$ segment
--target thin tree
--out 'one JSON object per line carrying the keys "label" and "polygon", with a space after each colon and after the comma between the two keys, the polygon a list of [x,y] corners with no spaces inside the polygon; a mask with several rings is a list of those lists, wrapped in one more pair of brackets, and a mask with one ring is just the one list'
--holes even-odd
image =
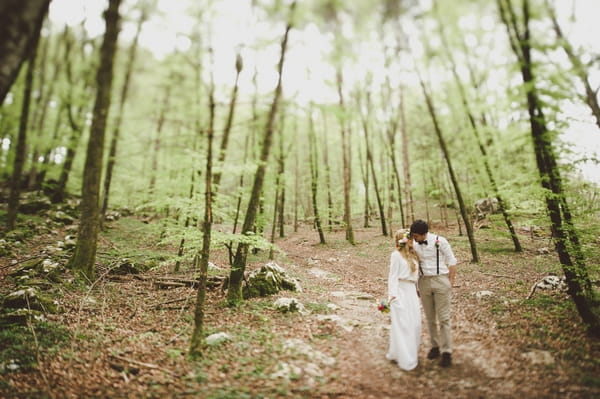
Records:
{"label": "thin tree", "polygon": [[[247,234],[251,232],[255,223],[267,164],[273,139],[274,126],[282,91],[282,80],[283,68],[290,30],[291,30],[296,2],[294,1],[290,7],[290,18],[287,24],[281,44],[281,48],[280,59],[278,65],[278,80],[265,128],[260,156],[244,221],[242,228],[242,234]],[[242,280],[244,275],[249,247],[248,242],[240,242],[237,248],[234,260],[231,269],[227,299],[230,305],[235,305],[239,303],[243,300],[242,293]]]}
{"label": "thin tree", "polygon": [[229,109],[219,151],[217,163],[217,170],[214,177],[214,185],[218,192],[222,173],[221,167],[222,168],[224,164],[232,125],[234,117],[237,100],[239,76],[243,68],[243,60],[240,54],[237,54],[235,63],[236,75],[229,106]]}
{"label": "thin tree", "polygon": [[[365,141],[367,165],[366,164],[367,174],[370,168],[372,178],[381,222],[382,234],[387,237],[388,234],[384,207],[378,184],[377,176],[375,171],[372,151],[368,121],[366,116],[361,111],[361,117]],[[369,113],[371,107],[369,91],[366,92],[366,112]]]}
{"label": "thin tree", "polygon": [[38,39],[31,41],[30,53],[25,81],[22,107],[14,161],[10,184],[10,192],[8,202],[8,206],[6,226],[9,231],[14,229],[17,216],[21,186],[21,181],[25,160],[27,135],[30,105],[34,77],[33,70],[34,72]]}
{"label": "thin tree", "polygon": [[117,159],[117,153],[121,130],[123,117],[125,113],[125,106],[128,96],[131,79],[131,76],[136,59],[139,40],[143,24],[148,19],[148,7],[142,6],[141,12],[137,24],[135,36],[130,47],[125,68],[125,75],[123,84],[120,94],[116,118],[110,143],[102,194],[102,203],[100,213],[101,223],[103,222],[108,208],[110,189],[112,181],[113,172]]}
{"label": "thin tree", "polygon": [[447,167],[456,196],[462,218],[466,228],[471,250],[472,258],[472,263],[479,263],[479,258],[474,237],[472,226],[470,222],[468,212],[465,205],[457,178],[453,168],[450,155],[439,124],[432,98],[427,90],[423,80],[419,74],[420,83],[433,124],[436,135],[442,152],[446,162]]}
{"label": "thin tree", "polygon": [[214,97],[215,86],[212,76],[212,70],[214,66],[211,70],[211,86],[209,92],[209,125],[207,131],[207,153],[205,177],[205,188],[204,219],[202,224],[203,236],[203,242],[201,252],[194,257],[199,264],[200,275],[198,282],[198,287],[196,305],[194,315],[194,330],[192,334],[190,348],[190,354],[192,358],[201,356],[202,349],[205,309],[205,303],[208,274],[208,267],[211,243],[211,237],[213,217],[212,215],[213,165],[212,167],[215,111],[215,95]]}
{"label": "thin tree", "polygon": [[166,82],[164,89],[163,99],[157,121],[155,137],[152,144],[151,173],[148,192],[151,197],[154,193],[158,171],[158,161],[161,145],[162,133],[166,119],[166,116],[169,109],[169,104],[172,86],[171,82]]}
{"label": "thin tree", "polygon": [[75,250],[69,262],[69,267],[73,268],[89,281],[93,281],[95,277],[95,263],[99,225],[99,200],[103,153],[106,124],[110,103],[110,98],[113,76],[113,65],[119,31],[119,10],[120,0],[109,0],[109,5],[105,13],[106,29],[100,53],[100,62],[96,78],[97,90],[88,145],[82,185],[81,215]]}
{"label": "thin tree", "polygon": [[2,0],[0,4],[0,46],[0,81],[0,106],[4,101],[6,96],[17,77],[22,64],[30,57],[31,49],[38,41],[43,21],[48,11],[50,0],[23,1],[19,0]]}
{"label": "thin tree", "polygon": [[[351,149],[350,141],[346,118],[341,115],[339,119],[342,144],[343,180],[344,214],[344,224],[346,236],[345,237],[347,241],[353,245],[355,244],[354,235],[352,226],[351,195],[351,157],[350,153]],[[343,93],[343,74],[340,66],[337,67],[336,74],[336,79],[339,105],[341,114],[343,114],[345,109],[345,105]]]}
{"label": "thin tree", "polygon": [[595,293],[585,264],[577,231],[574,226],[570,209],[568,205],[556,156],[553,147],[551,135],[546,126],[546,120],[538,94],[531,52],[530,20],[529,1],[523,0],[522,4],[521,27],[519,24],[518,17],[510,0],[496,0],[499,12],[508,34],[510,45],[519,63],[525,90],[530,126],[541,184],[546,191],[545,199],[551,223],[551,229],[555,245],[568,287],[568,293],[572,298],[580,316],[594,336],[600,337],[600,316]]}
{"label": "thin tree", "polygon": [[309,109],[309,154],[309,163],[311,178],[311,194],[316,227],[319,235],[320,244],[326,244],[319,211],[318,202],[318,181],[319,177],[318,170],[319,172],[317,141],[313,117],[313,108],[312,105]]}

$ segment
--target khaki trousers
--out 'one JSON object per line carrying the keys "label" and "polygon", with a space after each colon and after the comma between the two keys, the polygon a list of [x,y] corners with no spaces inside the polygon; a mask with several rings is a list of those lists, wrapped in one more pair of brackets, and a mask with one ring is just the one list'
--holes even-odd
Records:
{"label": "khaki trousers", "polygon": [[450,318],[451,314],[451,292],[452,290],[448,275],[435,275],[433,276],[420,276],[418,284],[421,300],[425,314],[432,347],[439,347],[441,352],[452,352],[451,322]]}

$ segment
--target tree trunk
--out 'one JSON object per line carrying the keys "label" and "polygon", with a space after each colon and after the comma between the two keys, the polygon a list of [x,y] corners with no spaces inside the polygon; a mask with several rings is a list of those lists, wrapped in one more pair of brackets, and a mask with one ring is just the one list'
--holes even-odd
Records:
{"label": "tree trunk", "polygon": [[[322,134],[323,150],[323,159],[325,174],[325,183],[327,190],[327,219],[328,231],[331,232],[333,231],[333,199],[331,189],[331,175],[328,151],[327,134]],[[324,128],[325,133],[329,132],[326,125],[325,124]],[[324,114],[323,119],[326,124],[326,117]]]}
{"label": "tree trunk", "polygon": [[[354,246],[355,242],[352,225],[351,200],[351,170],[350,143],[349,134],[345,117],[340,117],[340,125],[342,144],[343,174],[344,215],[344,224],[346,236],[346,240]],[[340,110],[342,113],[345,109],[344,99],[342,90],[343,86],[343,77],[341,69],[338,67],[336,80],[337,86]]]}
{"label": "tree trunk", "polygon": [[16,79],[23,62],[28,58],[35,43],[37,43],[44,18],[48,10],[50,0],[37,0],[33,1],[11,0],[2,0],[0,4],[0,46],[0,88],[0,105],[2,104],[10,88]]}
{"label": "tree trunk", "polygon": [[18,211],[21,186],[21,179],[25,161],[27,132],[31,97],[33,82],[33,71],[35,67],[35,60],[37,51],[38,35],[31,43],[30,53],[27,71],[25,79],[25,84],[19,128],[12,175],[11,177],[6,226],[9,231],[14,229]]}
{"label": "tree trunk", "polygon": [[109,200],[110,188],[112,181],[113,172],[117,158],[116,158],[123,117],[125,110],[125,105],[128,95],[131,77],[136,58],[139,39],[142,27],[147,18],[147,10],[142,8],[135,35],[128,54],[125,72],[124,82],[121,90],[117,114],[113,129],[113,133],[111,138],[102,194],[102,204],[100,212],[100,222],[103,223],[108,208]]}
{"label": "tree trunk", "polygon": [[595,337],[600,337],[600,318],[594,291],[585,265],[577,232],[573,225],[571,214],[567,203],[557,162],[552,143],[552,139],[548,131],[535,84],[535,78],[531,56],[529,21],[529,5],[527,0],[523,1],[523,26],[519,27],[516,15],[510,0],[496,0],[503,21],[507,30],[512,48],[519,62],[521,72],[526,89],[527,104],[532,137],[542,186],[546,191],[546,203],[551,222],[551,227],[556,249],[563,269],[568,287],[568,292],[575,304],[579,314],[584,322]]}
{"label": "tree trunk", "polygon": [[410,220],[415,221],[413,196],[412,195],[412,189],[410,167],[410,161],[408,147],[408,139],[407,126],[404,109],[404,92],[403,88],[400,88],[400,104],[399,109],[401,124],[402,149],[404,176],[404,183],[405,193],[404,197],[406,200],[407,205],[406,207],[407,211],[410,215]]}
{"label": "tree trunk", "polygon": [[167,83],[165,89],[164,97],[163,98],[163,102],[158,120],[157,121],[156,135],[153,144],[153,148],[151,166],[151,176],[149,184],[149,194],[151,198],[154,193],[156,182],[156,178],[158,171],[158,158],[160,150],[161,144],[161,140],[162,130],[164,126],[169,105],[171,87],[171,83]]}
{"label": "tree trunk", "polygon": [[460,212],[466,228],[471,250],[472,258],[472,263],[478,263],[479,259],[471,223],[470,223],[468,214],[456,176],[452,165],[450,156],[440,127],[437,118],[432,100],[428,92],[422,79],[419,77],[422,89],[426,102],[442,152],[444,156],[457,199],[459,206]]}
{"label": "tree trunk", "polygon": [[217,166],[217,171],[215,172],[214,181],[215,190],[217,193],[219,189],[222,172],[221,168],[223,167],[226,155],[229,139],[231,129],[234,116],[237,99],[239,76],[243,67],[243,62],[240,54],[237,55],[235,64],[236,70],[236,74],[234,86],[229,106],[229,110],[218,155]]}
{"label": "tree trunk", "polygon": [[[386,220],[384,208],[379,190],[377,178],[374,168],[373,155],[372,155],[368,122],[366,117],[361,113],[361,116],[365,140],[366,158],[366,173],[368,174],[370,169],[377,201],[378,209],[381,222],[382,233],[384,236],[388,236]],[[369,112],[370,108],[369,94],[367,92],[367,105],[366,103],[367,112]]]}
{"label": "tree trunk", "polygon": [[69,266],[78,271],[89,283],[95,279],[95,262],[99,224],[99,197],[103,155],[104,141],[107,117],[110,105],[110,98],[113,76],[113,66],[119,30],[119,10],[120,0],[109,0],[109,6],[105,13],[106,29],[100,55],[100,62],[96,78],[97,92],[93,114],[82,185],[81,217],[79,227],[76,246],[72,257],[69,262]]}
{"label": "tree trunk", "polygon": [[214,133],[215,108],[214,87],[214,82],[211,82],[211,87],[209,95],[209,127],[207,133],[207,151],[205,183],[205,196],[203,230],[203,242],[200,254],[196,254],[196,259],[200,258],[200,275],[198,283],[198,287],[196,304],[194,316],[194,330],[191,337],[190,354],[192,358],[196,358],[200,356],[202,352],[203,334],[204,328],[205,305],[206,291],[208,276],[208,266],[210,253],[212,225],[213,220],[212,211],[212,186],[213,178],[212,159],[213,157],[212,152]]}
{"label": "tree trunk", "polygon": [[368,229],[370,218],[370,200],[369,202],[370,194],[370,185],[368,157],[365,150],[364,158],[363,158],[361,149],[359,147],[359,166],[361,173],[362,178],[365,191],[364,210],[364,220],[363,227]]}
{"label": "tree trunk", "polygon": [[[267,164],[273,139],[275,117],[276,117],[282,91],[282,78],[283,68],[287,46],[289,33],[292,27],[292,19],[296,3],[294,1],[291,5],[291,17],[286,27],[285,33],[281,45],[281,53],[278,68],[278,80],[273,101],[269,112],[262,143],[262,148],[244,221],[242,228],[242,234],[247,234],[252,231],[255,222]],[[230,305],[235,305],[239,303],[243,300],[242,293],[242,280],[244,275],[249,246],[247,243],[240,243],[237,248],[236,253],[230,274],[227,300]]]}
{"label": "tree trunk", "polygon": [[319,236],[320,244],[326,244],[325,238],[320,217],[318,205],[318,171],[319,167],[318,162],[317,140],[312,113],[312,105],[309,109],[309,164],[311,176],[311,186],[312,202],[315,218],[315,222]]}

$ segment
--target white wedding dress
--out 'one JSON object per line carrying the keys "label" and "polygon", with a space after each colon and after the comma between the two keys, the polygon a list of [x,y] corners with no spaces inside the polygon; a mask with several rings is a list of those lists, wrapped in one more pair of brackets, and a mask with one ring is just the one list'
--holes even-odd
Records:
{"label": "white wedding dress", "polygon": [[420,305],[415,284],[418,278],[418,266],[412,273],[407,261],[398,251],[393,251],[390,260],[390,269],[388,279],[388,296],[397,298],[390,303],[391,326],[390,331],[390,343],[386,358],[397,363],[399,367],[405,370],[413,370],[418,364],[418,354],[421,336],[421,316]]}

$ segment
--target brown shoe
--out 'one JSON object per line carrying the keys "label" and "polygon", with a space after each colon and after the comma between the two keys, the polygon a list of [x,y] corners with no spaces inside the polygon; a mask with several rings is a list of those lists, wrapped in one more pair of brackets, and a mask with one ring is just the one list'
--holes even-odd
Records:
{"label": "brown shoe", "polygon": [[450,367],[452,362],[451,353],[445,352],[443,354],[442,352],[442,357],[440,362],[440,366],[443,367]]}
{"label": "brown shoe", "polygon": [[432,347],[427,356],[428,359],[434,359],[440,356],[440,352],[438,347]]}

